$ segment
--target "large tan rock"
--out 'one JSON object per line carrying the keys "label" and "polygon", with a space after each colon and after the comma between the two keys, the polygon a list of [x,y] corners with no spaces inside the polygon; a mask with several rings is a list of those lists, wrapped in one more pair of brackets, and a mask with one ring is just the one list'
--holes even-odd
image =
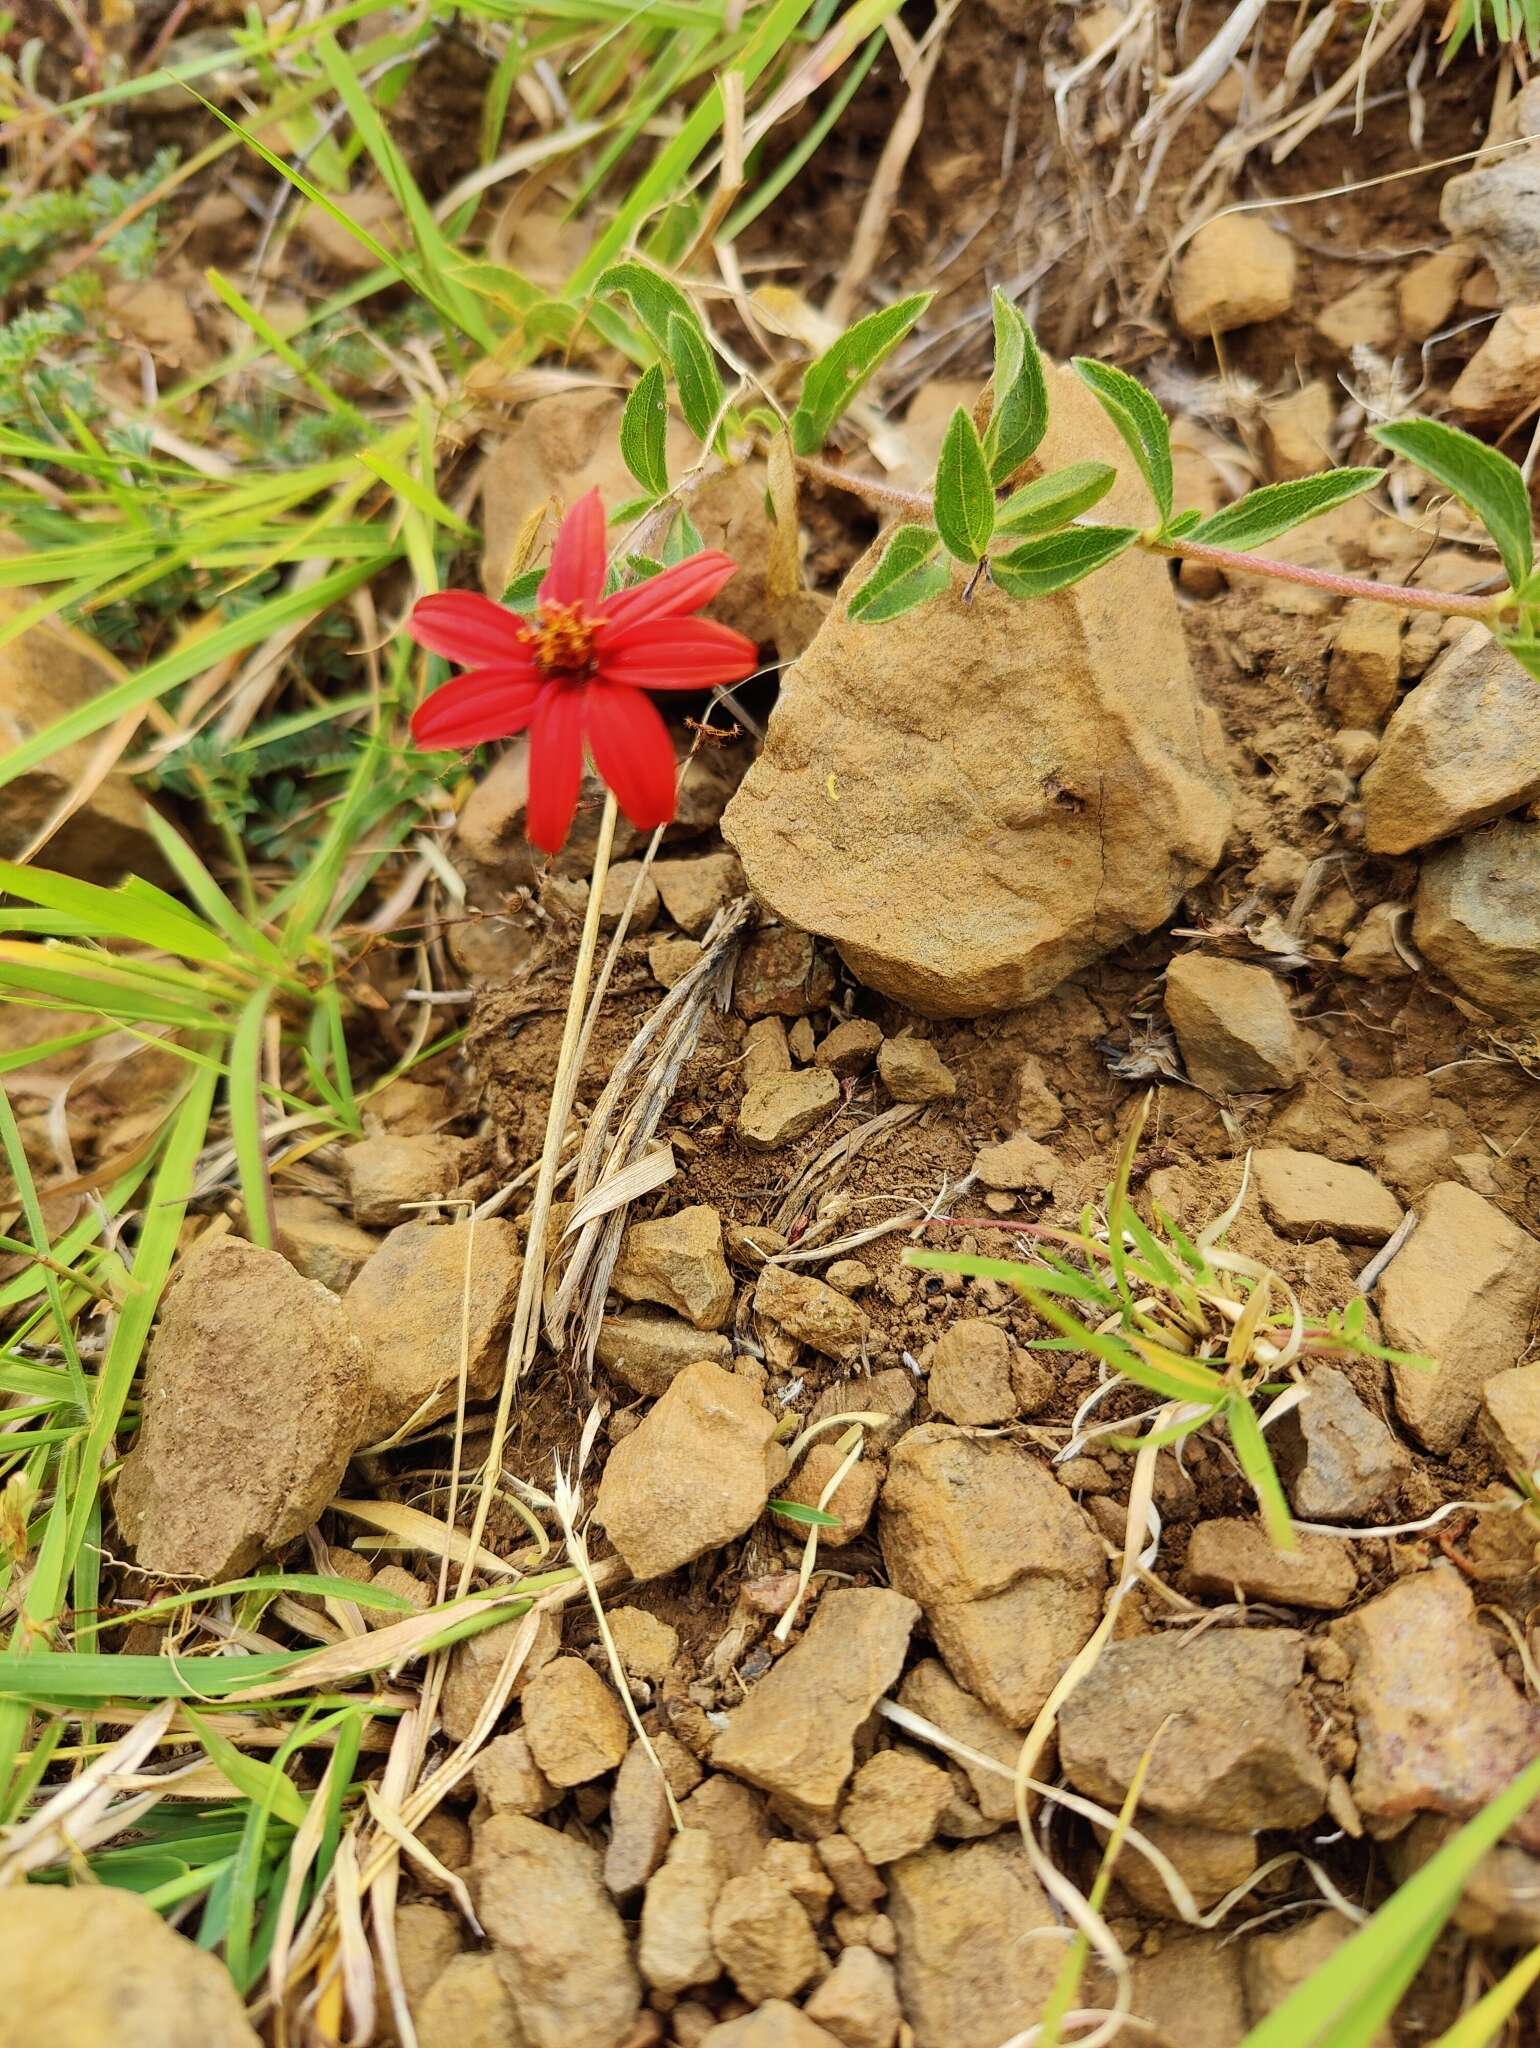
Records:
{"label": "large tan rock", "polygon": [[918,2048],[996,2048],[1039,2019],[1061,1959],[1053,1910],[1029,1866],[1021,1844],[1001,1838],[954,1849],[932,1847],[889,1867],[890,1909],[897,1933],[897,1968],[901,2000]]}
{"label": "large tan rock", "polygon": [[281,1255],[226,1236],[190,1257],[167,1293],[148,1359],[139,1434],[118,1476],[114,1497],[119,1524],[144,1570],[214,1582],[245,1572],[264,1554],[278,1551],[312,1524],[338,1490],[348,1459],[364,1436],[367,1360],[336,1297],[318,1282],[303,1279]]}
{"label": "large tan rock", "polygon": [[6,1891],[0,1913],[0,2041],[8,2048],[165,2048],[259,2048],[258,2036],[246,2019],[239,1994],[222,1963],[173,1929],[135,1893],[102,1885],[66,1887],[19,1884]]}
{"label": "large tan rock", "polygon": [[1527,1018],[1540,1015],[1540,824],[1509,818],[1442,849],[1425,861],[1420,875],[1412,932],[1417,946],[1437,970],[1473,1001],[1498,1014]]}
{"label": "large tan rock", "polygon": [[[763,750],[722,819],[754,891],[789,922],[832,939],[860,979],[929,1016],[977,1014],[1026,1004],[1111,947],[1164,921],[1182,893],[1218,860],[1230,812],[1220,773],[1205,762],[1206,739],[1173,593],[1165,568],[1135,551],[1072,589],[1024,607],[985,585],[964,603],[960,577],[951,594],[888,625],[851,623],[840,601],[808,650],[785,678]],[[1147,525],[1149,505],[1121,443],[1077,378],[1051,371],[1051,427],[1029,473],[1092,456],[1117,463],[1121,480],[1104,502],[1106,519]],[[871,572],[874,553],[852,570],[845,597]]]}

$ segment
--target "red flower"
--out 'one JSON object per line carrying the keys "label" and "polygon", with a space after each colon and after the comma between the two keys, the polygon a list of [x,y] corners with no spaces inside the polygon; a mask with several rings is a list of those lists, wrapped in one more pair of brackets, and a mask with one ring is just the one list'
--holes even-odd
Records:
{"label": "red flower", "polygon": [[737,567],[724,552],[703,552],[605,600],[605,518],[597,489],[580,500],[562,521],[532,619],[480,595],[462,591],[429,596],[416,603],[407,626],[417,642],[468,670],[433,692],[411,718],[412,737],[426,750],[466,748],[530,729],[530,761],[526,829],[533,843],[552,855],[564,844],[575,810],[585,749],[631,823],[647,831],[673,818],[675,806],[675,757],[668,729],[646,690],[698,690],[746,678],[757,666],[757,649],[746,637],[720,624],[689,617],[720,590]]}

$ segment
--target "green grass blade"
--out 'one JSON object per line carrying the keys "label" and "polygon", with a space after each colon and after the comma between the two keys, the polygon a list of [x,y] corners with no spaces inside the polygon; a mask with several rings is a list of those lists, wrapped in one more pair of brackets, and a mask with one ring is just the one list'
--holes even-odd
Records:
{"label": "green grass blade", "polygon": [[262,1064],[266,1018],[274,993],[269,986],[254,991],[242,1011],[230,1044],[227,1096],[231,1128],[251,1241],[263,1249],[275,1249],[277,1241],[277,1222],[267,1158],[262,1112],[263,1104]]}

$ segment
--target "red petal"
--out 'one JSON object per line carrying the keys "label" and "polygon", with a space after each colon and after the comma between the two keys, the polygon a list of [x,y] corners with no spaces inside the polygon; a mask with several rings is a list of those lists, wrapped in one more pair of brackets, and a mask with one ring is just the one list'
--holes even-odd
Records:
{"label": "red petal", "polygon": [[414,607],[406,625],[413,638],[431,651],[464,665],[521,663],[532,668],[526,645],[521,638],[522,622],[517,615],[483,595],[470,592],[450,592],[423,597]]}
{"label": "red petal", "polygon": [[738,565],[725,553],[710,551],[697,554],[604,601],[604,625],[598,636],[600,646],[610,634],[651,619],[693,613],[715,596],[736,571]]}
{"label": "red petal", "polygon": [[598,649],[600,680],[650,689],[696,690],[743,679],[759,667],[756,645],[730,628],[709,620],[669,618],[644,622],[627,628]]}
{"label": "red petal", "polygon": [[558,685],[543,696],[532,724],[526,821],[526,834],[535,845],[552,856],[559,852],[567,837],[575,810],[582,770],[582,739],[585,691],[581,686]]}
{"label": "red petal", "polygon": [[549,569],[537,592],[541,603],[579,604],[591,611],[596,608],[603,591],[606,569],[605,520],[600,492],[596,488],[577,501],[560,523]]}
{"label": "red petal", "polygon": [[434,692],[418,707],[411,720],[412,737],[418,746],[431,751],[466,748],[521,732],[529,723],[544,687],[537,677],[505,665],[470,671],[451,680]]}
{"label": "red petal", "polygon": [[676,777],[674,749],[661,713],[641,691],[596,682],[586,692],[585,721],[589,749],[598,772],[615,795],[623,814],[639,829],[650,830],[671,820],[675,813]]}

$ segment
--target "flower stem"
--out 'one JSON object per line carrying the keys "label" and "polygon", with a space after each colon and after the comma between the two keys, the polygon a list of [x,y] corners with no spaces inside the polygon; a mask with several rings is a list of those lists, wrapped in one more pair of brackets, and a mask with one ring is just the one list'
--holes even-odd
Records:
{"label": "flower stem", "polygon": [[565,1132],[581,1068],[580,1048],[586,1004],[599,939],[601,904],[617,823],[617,799],[607,790],[594,855],[588,899],[552,1087],[543,1147],[528,1218],[524,1259],[500,1392],[460,1583],[462,1594],[469,1581],[502,1471],[502,1457],[514,1390],[523,1374],[538,1320],[546,1267],[546,1236]]}
{"label": "flower stem", "polygon": [[[1148,551],[1176,559],[1206,562],[1229,573],[1253,575],[1322,589],[1337,597],[1366,599],[1402,609],[1487,620],[1494,619],[1512,599],[1507,589],[1486,595],[1464,595],[1349,576],[1181,538],[1159,539],[1152,536],[1140,541]],[[910,519],[928,521],[934,516],[934,500],[930,493],[911,491],[851,473],[818,458],[802,457],[796,463],[802,474]]]}

